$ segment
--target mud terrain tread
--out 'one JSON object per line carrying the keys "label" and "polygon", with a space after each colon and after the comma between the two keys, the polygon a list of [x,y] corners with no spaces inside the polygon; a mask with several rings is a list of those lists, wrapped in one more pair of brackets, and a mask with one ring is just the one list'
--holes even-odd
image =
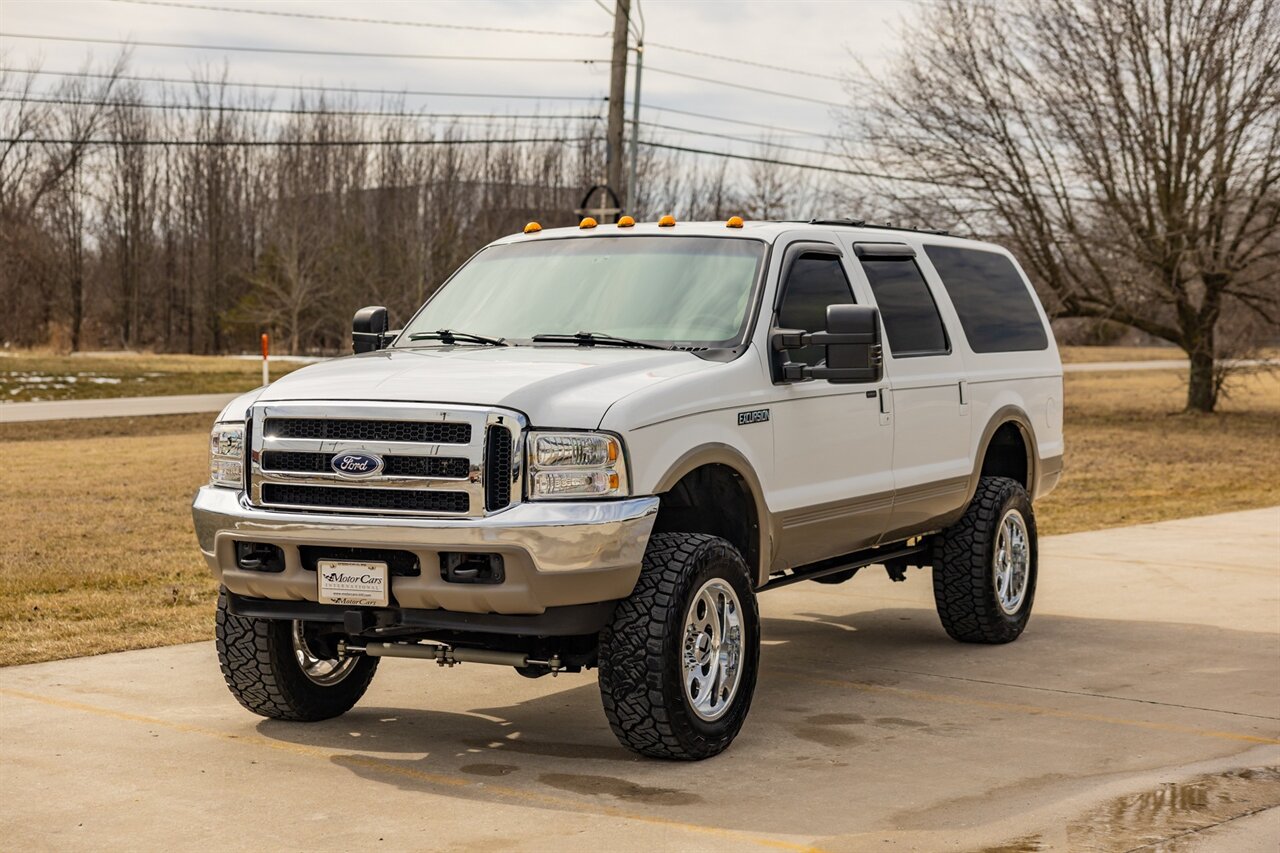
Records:
{"label": "mud terrain tread", "polygon": [[226,590],[222,589],[219,594],[216,619],[216,648],[222,673],[229,689],[238,702],[249,711],[273,719],[302,722],[323,720],[338,716],[350,709],[368,688],[377,668],[377,659],[366,659],[338,686],[323,688],[308,682],[292,658],[281,659],[281,654],[291,654],[290,623],[234,615],[229,612]]}
{"label": "mud terrain tread", "polygon": [[[757,655],[745,660],[738,696],[744,700],[724,718],[729,725],[717,735],[710,735],[691,726],[686,714],[672,714],[668,706],[666,640],[669,627],[683,624],[685,602],[681,594],[705,560],[726,558],[737,565],[749,587],[749,576],[743,559],[728,541],[708,534],[664,533],[651,536],[638,583],[630,596],[618,603],[613,619],[600,634],[600,684],[606,718],[619,741],[629,749],[646,756],[682,760],[698,760],[722,752],[735,737],[747,712],[754,686]],[[755,611],[754,597],[739,601],[744,610]],[[758,620],[753,620],[752,629],[758,636]]]}
{"label": "mud terrain tread", "polygon": [[[1013,501],[1019,503],[1034,543],[1035,525],[1029,498],[1019,482],[1003,477],[983,477],[963,517],[938,537],[934,558],[933,581],[935,602],[943,627],[952,638],[962,642],[1000,644],[1015,641],[1025,627],[1035,587],[1028,588],[1028,597],[1018,618],[1007,617],[994,599],[991,558],[997,526],[1005,508]],[[1033,557],[1032,585],[1035,578]]]}

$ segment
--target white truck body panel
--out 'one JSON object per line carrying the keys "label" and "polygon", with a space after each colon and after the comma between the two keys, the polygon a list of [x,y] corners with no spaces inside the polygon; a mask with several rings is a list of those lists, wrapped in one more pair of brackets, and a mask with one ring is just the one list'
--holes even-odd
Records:
{"label": "white truck body panel", "polygon": [[[731,465],[753,483],[765,532],[760,574],[935,529],[931,525],[963,508],[972,493],[991,432],[1004,421],[1016,421],[1032,445],[1027,490],[1042,493],[1056,482],[1063,447],[1061,363],[1042,307],[1035,303],[1050,343],[1045,350],[976,354],[968,343],[945,285],[925,252],[928,246],[953,246],[1011,255],[995,245],[918,232],[771,222],[731,230],[718,223],[682,223],[670,229],[642,223],[626,230],[627,235],[704,236],[757,240],[771,245],[746,345],[734,358],[711,360],[692,352],[565,345],[494,348],[479,346],[393,348],[309,366],[232,403],[221,419],[238,420],[250,404],[305,400],[394,401],[503,407],[523,413],[532,429],[601,429],[622,437],[632,496],[660,495],[685,460],[705,453]],[[779,382],[773,374],[770,338],[786,247],[801,240],[837,246],[856,304],[876,305],[874,292],[853,247],[860,241],[911,245],[950,339],[950,352],[919,357],[897,357],[885,341],[882,380],[873,383]],[[605,225],[595,229],[562,229],[504,237],[495,244],[622,235],[622,230]]]}

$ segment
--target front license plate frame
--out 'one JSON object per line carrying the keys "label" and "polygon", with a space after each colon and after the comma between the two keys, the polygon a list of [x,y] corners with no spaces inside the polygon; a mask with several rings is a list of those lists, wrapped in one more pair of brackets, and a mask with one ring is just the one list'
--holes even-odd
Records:
{"label": "front license plate frame", "polygon": [[321,604],[367,607],[388,607],[390,581],[389,568],[387,562],[321,559],[317,561],[317,583],[318,599]]}

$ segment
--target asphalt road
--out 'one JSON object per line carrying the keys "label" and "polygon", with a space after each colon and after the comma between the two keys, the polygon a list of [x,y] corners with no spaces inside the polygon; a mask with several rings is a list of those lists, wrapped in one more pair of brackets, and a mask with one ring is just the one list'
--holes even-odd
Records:
{"label": "asphalt road", "polygon": [[1275,850],[1280,836],[1280,512],[1278,508],[1045,539],[1036,613],[1020,641],[1000,648],[956,644],[943,635],[933,611],[927,572],[915,571],[900,585],[869,569],[841,587],[801,584],[761,596],[765,643],[762,675],[749,721],[729,753],[695,765],[639,760],[617,746],[604,720],[591,674],[525,681],[508,670],[468,664],[449,671],[416,661],[386,660],[364,702],[342,719],[311,725],[264,721],[242,710],[224,690],[211,642],[0,670],[0,835],[8,849],[203,849],[694,850],[1130,850],[1164,841],[1159,850]]}
{"label": "asphalt road", "polygon": [[181,395],[17,403],[0,404],[0,423],[32,422],[43,421],[201,413],[217,413],[240,393]]}

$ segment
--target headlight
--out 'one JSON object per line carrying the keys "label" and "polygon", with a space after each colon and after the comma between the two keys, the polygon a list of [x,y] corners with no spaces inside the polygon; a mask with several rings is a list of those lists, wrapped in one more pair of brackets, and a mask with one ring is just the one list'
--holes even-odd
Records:
{"label": "headlight", "polygon": [[245,428],[243,423],[219,423],[214,425],[210,438],[210,481],[212,485],[236,488],[243,487],[244,440]]}
{"label": "headlight", "polygon": [[620,441],[609,434],[586,432],[531,432],[528,447],[531,498],[617,497],[627,495],[626,464]]}

